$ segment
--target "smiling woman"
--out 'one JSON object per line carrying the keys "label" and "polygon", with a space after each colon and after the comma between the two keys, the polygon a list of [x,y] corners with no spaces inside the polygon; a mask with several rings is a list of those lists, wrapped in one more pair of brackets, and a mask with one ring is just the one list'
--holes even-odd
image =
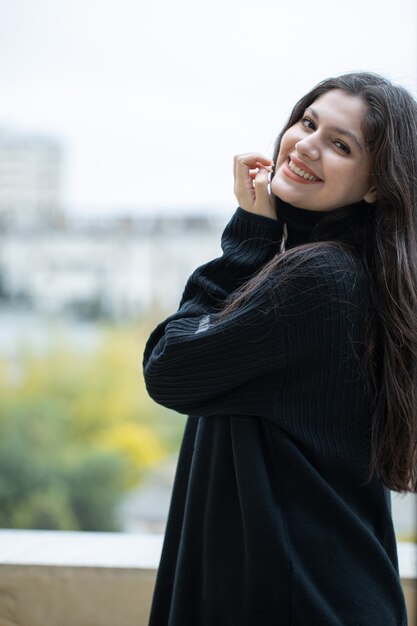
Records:
{"label": "smiling woman", "polygon": [[398,492],[417,491],[417,321],[417,104],[407,91],[375,74],[357,73],[323,81],[296,104],[275,146],[272,159],[256,152],[234,158],[235,195],[240,205],[222,235],[223,256],[197,268],[188,281],[178,310],[152,332],[143,357],[147,391],[157,402],[189,415],[180,455],[149,626],[377,626],[406,626],[407,616],[398,570],[397,548],[391,513],[390,489]]}

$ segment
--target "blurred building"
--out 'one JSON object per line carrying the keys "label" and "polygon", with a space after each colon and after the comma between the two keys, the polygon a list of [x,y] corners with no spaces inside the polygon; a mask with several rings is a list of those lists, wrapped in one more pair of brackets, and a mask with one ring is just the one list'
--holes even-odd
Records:
{"label": "blurred building", "polygon": [[155,217],[134,220],[76,221],[68,219],[59,225],[39,222],[31,228],[15,225],[0,229],[0,296],[5,304],[23,306],[39,313],[59,314],[68,313],[87,319],[106,317],[118,320],[139,317],[158,311],[170,311],[177,306],[187,279],[194,268],[220,254],[220,234],[224,223],[202,217],[177,217],[171,218]]}
{"label": "blurred building", "polygon": [[39,220],[49,221],[57,218],[61,211],[61,189],[62,151],[58,142],[51,138],[39,136],[22,134],[0,128],[0,222],[33,223]]}
{"label": "blurred building", "polygon": [[109,317],[115,319],[136,318],[156,310],[170,310],[177,305],[187,278],[195,267],[219,254],[220,233],[223,225],[207,216],[191,216],[97,219],[76,219],[64,214],[62,207],[62,189],[63,149],[55,138],[24,134],[0,128],[0,302],[11,307],[22,306],[37,313],[71,313],[84,318]]}

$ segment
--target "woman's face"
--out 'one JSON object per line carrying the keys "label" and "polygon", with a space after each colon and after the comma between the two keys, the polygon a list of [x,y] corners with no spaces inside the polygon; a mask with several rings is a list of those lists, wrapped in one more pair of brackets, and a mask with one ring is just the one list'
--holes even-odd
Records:
{"label": "woman's face", "polygon": [[300,208],[315,210],[330,210],[357,202],[363,199],[368,202],[376,201],[376,191],[369,183],[371,161],[369,153],[364,144],[363,132],[361,127],[366,105],[359,97],[352,96],[339,89],[333,89],[320,96],[305,111],[301,119],[286,131],[282,138],[280,149],[275,166],[275,173],[271,183],[271,191],[282,200]]}

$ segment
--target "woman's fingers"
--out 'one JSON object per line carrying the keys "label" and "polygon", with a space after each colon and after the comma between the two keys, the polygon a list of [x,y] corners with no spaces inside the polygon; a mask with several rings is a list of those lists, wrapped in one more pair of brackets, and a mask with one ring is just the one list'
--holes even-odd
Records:
{"label": "woman's fingers", "polygon": [[239,155],[235,155],[234,159],[236,163],[240,164],[240,163],[248,165],[254,165],[258,162],[267,165],[272,163],[271,159],[260,153],[246,153]]}
{"label": "woman's fingers", "polygon": [[269,173],[271,172],[273,163],[272,160],[259,153],[249,153],[241,155],[234,156],[234,192],[239,204],[243,209],[270,217],[276,218],[273,201],[272,201],[269,189]]}
{"label": "woman's fingers", "polygon": [[248,153],[241,155],[236,155],[234,158],[234,173],[235,191],[241,189],[251,189],[252,187],[251,183],[254,179],[260,167],[272,167],[272,160],[259,153]]}
{"label": "woman's fingers", "polygon": [[273,167],[273,165],[266,165],[266,166],[258,162],[256,166],[256,169],[253,169],[249,170],[249,174],[251,178],[255,179],[261,167],[262,168],[266,168],[269,174],[272,171]]}
{"label": "woman's fingers", "polygon": [[260,167],[254,181],[255,197],[255,201],[253,209],[255,213],[275,219],[277,219],[274,202],[271,195],[269,187],[269,179],[270,167]]}
{"label": "woman's fingers", "polygon": [[238,169],[254,169],[258,167],[257,163],[267,166],[273,163],[271,159],[259,153],[246,153],[248,154],[235,155],[234,160],[234,174],[236,177]]}

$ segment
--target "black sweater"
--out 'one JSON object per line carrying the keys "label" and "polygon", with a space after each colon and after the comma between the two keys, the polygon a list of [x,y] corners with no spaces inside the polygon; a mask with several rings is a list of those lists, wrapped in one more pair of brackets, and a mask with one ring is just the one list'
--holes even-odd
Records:
{"label": "black sweater", "polygon": [[189,415],[182,443],[150,618],[149,626],[404,626],[407,622],[404,598],[400,584],[390,494],[376,477],[366,484],[370,450],[370,421],[359,364],[364,342],[364,321],[369,299],[369,281],[357,256],[346,248],[324,245],[289,278],[280,266],[240,308],[219,321],[219,305],[279,251],[285,220],[288,230],[287,249],[314,239],[318,222],[324,214],[282,205],[278,221],[237,209],[222,236],[223,256],[198,268],[189,279],[178,311],[158,326],[150,336],[145,350],[144,369],[148,392],[158,403]]}

